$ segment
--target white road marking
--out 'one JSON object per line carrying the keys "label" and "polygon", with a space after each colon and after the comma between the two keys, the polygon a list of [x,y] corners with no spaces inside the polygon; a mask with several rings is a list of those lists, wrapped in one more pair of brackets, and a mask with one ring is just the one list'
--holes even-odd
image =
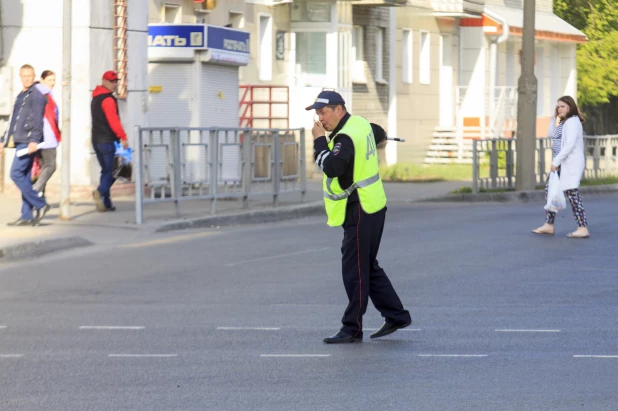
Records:
{"label": "white road marking", "polygon": [[[421,331],[421,329],[417,329],[403,328],[405,329],[401,329],[397,330],[397,332],[402,331]],[[363,328],[363,331],[375,331],[379,330],[379,328]]]}
{"label": "white road marking", "polygon": [[529,332],[548,333],[554,333],[561,332],[561,330],[555,329],[496,329],[493,331],[498,332]]}
{"label": "white road marking", "polygon": [[618,355],[574,355],[573,358],[618,358]]}
{"label": "white road marking", "polygon": [[6,329],[7,327],[8,326],[0,325],[0,329]]}
{"label": "white road marking", "polygon": [[170,237],[160,239],[137,243],[128,244],[120,245],[121,248],[132,248],[153,246],[160,245],[170,244],[175,242],[192,240],[194,239],[221,234],[218,232],[201,232],[199,233],[189,234]]}
{"label": "white road marking", "polygon": [[23,354],[0,354],[0,358],[19,358],[23,357]]}
{"label": "white road marking", "polygon": [[230,267],[246,263],[248,263],[267,260],[274,259],[291,256],[307,253],[321,251],[329,250],[331,248],[327,247],[326,248],[314,249],[304,250],[296,252],[278,255],[264,257],[248,260],[241,261],[233,263],[226,264],[227,267]]}
{"label": "white road marking", "polygon": [[109,354],[108,357],[125,357],[144,358],[164,358],[177,357],[177,354]]}
{"label": "white road marking", "polygon": [[280,328],[278,327],[217,327],[216,330],[250,330],[269,331],[273,331],[280,330]]}
{"label": "white road marking", "polygon": [[476,354],[419,354],[416,356],[421,357],[486,357],[489,355],[482,354],[484,355]]}
{"label": "white road marking", "polygon": [[146,328],[143,326],[80,326],[79,329],[88,330],[141,330]]}
{"label": "white road marking", "polygon": [[287,357],[294,358],[305,357],[314,358],[329,357],[332,355],[328,354],[261,354],[260,357]]}

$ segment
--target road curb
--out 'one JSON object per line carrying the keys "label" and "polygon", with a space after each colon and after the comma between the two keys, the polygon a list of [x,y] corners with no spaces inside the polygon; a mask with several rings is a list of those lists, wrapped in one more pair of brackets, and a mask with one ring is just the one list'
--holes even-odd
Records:
{"label": "road curb", "polygon": [[92,245],[92,243],[83,237],[70,237],[52,238],[36,241],[26,242],[14,245],[0,246],[0,262],[12,261],[24,259],[29,259],[58,251],[60,251]]}
{"label": "road curb", "polygon": [[246,212],[222,215],[209,216],[170,222],[159,225],[154,232],[165,232],[179,230],[220,226],[267,223],[319,215],[324,215],[324,205],[321,201],[306,204],[257,210]]}
{"label": "road curb", "polygon": [[[540,201],[541,202],[545,201],[545,193],[541,190],[536,190],[532,191],[487,193],[467,193],[449,194],[421,199],[413,202],[470,202],[474,203],[479,202],[523,202],[523,203]],[[612,184],[610,185],[586,186],[580,187],[581,194],[599,194],[614,193],[618,192],[618,184]]]}

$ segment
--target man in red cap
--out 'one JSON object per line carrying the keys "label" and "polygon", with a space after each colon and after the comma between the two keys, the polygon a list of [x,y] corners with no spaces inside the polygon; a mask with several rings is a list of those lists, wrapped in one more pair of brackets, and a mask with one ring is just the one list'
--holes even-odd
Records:
{"label": "man in red cap", "polygon": [[91,105],[92,125],[92,144],[101,168],[100,185],[93,192],[97,210],[102,212],[115,210],[110,197],[111,187],[115,181],[112,174],[116,149],[114,143],[120,141],[124,149],[128,148],[127,136],[120,121],[117,100],[113,94],[118,88],[118,74],[113,71],[108,71],[103,74],[102,85],[97,86],[93,92]]}

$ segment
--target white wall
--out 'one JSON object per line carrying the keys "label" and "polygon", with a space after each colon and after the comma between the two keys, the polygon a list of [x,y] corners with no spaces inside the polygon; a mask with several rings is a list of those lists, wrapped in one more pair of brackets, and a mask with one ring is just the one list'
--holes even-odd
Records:
{"label": "white wall", "polygon": [[461,27],[462,54],[462,67],[461,71],[462,75],[460,86],[468,87],[469,92],[467,93],[462,105],[462,112],[465,117],[477,117],[485,115],[485,90],[487,82],[487,51],[486,39],[482,28],[476,27]]}
{"label": "white wall", "polygon": [[577,100],[577,83],[576,48],[576,44],[562,44],[560,48],[561,52],[561,68],[562,70],[561,75],[564,88],[564,95],[568,95]]}
{"label": "white wall", "polygon": [[[89,185],[97,181],[98,165],[92,151],[90,136],[91,128],[90,103],[92,90],[98,84],[104,71],[113,69],[113,8],[112,2],[73,0],[71,119],[71,185]],[[19,76],[19,68],[26,63],[34,66],[37,76],[44,70],[49,69],[56,73],[57,83],[53,93],[62,114],[62,85],[63,81],[62,64],[63,57],[62,20],[62,0],[47,0],[44,13],[37,1],[1,0],[3,15],[3,22],[11,26],[3,28],[5,53],[3,65],[12,75],[11,106],[16,95],[22,88]],[[130,0],[128,14],[129,36],[128,64],[129,94],[127,100],[119,102],[120,116],[126,131],[131,136],[133,124],[146,125],[143,100],[146,96],[147,80],[147,0]],[[49,185],[59,184],[61,172],[56,171]],[[5,158],[10,166],[12,160],[8,152]],[[61,161],[61,150],[58,150],[58,160]],[[5,172],[5,183],[9,178]]]}

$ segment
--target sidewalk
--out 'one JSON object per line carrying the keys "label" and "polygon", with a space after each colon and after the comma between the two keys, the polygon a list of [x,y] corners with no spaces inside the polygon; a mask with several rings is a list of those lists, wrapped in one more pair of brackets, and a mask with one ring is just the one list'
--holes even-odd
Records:
{"label": "sidewalk", "polygon": [[[258,223],[323,214],[321,181],[308,181],[305,199],[301,204],[301,193],[281,194],[278,207],[273,207],[272,198],[267,196],[249,200],[249,210],[243,210],[241,200],[218,200],[216,215],[210,214],[210,200],[188,200],[180,203],[181,218],[176,218],[174,203],[148,204],[144,206],[144,225],[136,225],[134,198],[128,196],[112,198],[118,211],[102,213],[96,212],[93,201],[78,200],[70,205],[72,221],[59,221],[58,196],[47,198],[52,208],[39,227],[10,227],[6,224],[18,218],[22,200],[16,193],[0,194],[0,261],[14,259],[92,244],[120,244],[153,237],[155,233],[190,228]],[[465,184],[461,182],[439,182],[435,183],[384,183],[389,203],[407,203],[443,195]]]}

